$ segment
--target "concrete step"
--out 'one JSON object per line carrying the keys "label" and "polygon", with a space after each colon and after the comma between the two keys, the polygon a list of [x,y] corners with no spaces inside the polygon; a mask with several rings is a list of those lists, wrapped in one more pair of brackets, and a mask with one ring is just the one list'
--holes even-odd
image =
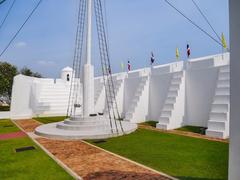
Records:
{"label": "concrete step", "polygon": [[228,72],[220,72],[218,78],[220,80],[230,80],[230,73]]}
{"label": "concrete step", "polygon": [[169,91],[167,97],[177,97],[178,95],[178,91]]}
{"label": "concrete step", "polygon": [[41,91],[43,92],[40,92],[40,96],[56,96],[69,95],[70,94],[69,91],[57,92],[51,91],[45,92]]}
{"label": "concrete step", "polygon": [[170,111],[174,109],[174,104],[164,104],[162,111]]}
{"label": "concrete step", "polygon": [[217,88],[222,87],[230,87],[230,81],[228,80],[218,80],[217,83]]}
{"label": "concrete step", "polygon": [[169,122],[169,117],[164,117],[160,116],[160,119],[159,117],[158,121],[161,125],[163,123],[164,124],[168,124]]}
{"label": "concrete step", "polygon": [[181,82],[181,78],[173,78],[171,81],[171,85],[178,84],[182,83]]}
{"label": "concrete step", "polygon": [[179,71],[181,72],[177,72],[173,74],[173,78],[182,78],[183,74],[183,71]]}
{"label": "concrete step", "polygon": [[168,125],[166,124],[161,123],[157,123],[156,126],[156,128],[164,130],[167,130],[168,129]]}
{"label": "concrete step", "polygon": [[216,95],[228,95],[229,96],[230,95],[230,91],[224,88],[225,89],[221,88],[222,89],[217,88],[215,94]]}
{"label": "concrete step", "polygon": [[77,121],[78,120],[74,120],[66,119],[64,122],[64,124],[73,125],[101,125],[103,124],[102,119],[100,116],[99,118],[97,118],[94,120],[85,120],[81,119],[83,120],[79,120]]}
{"label": "concrete step", "polygon": [[167,97],[165,101],[166,104],[174,104],[176,101],[176,97]]}
{"label": "concrete step", "polygon": [[212,104],[211,111],[212,112],[216,112],[223,113],[221,112],[227,113],[229,109],[228,108],[228,104]]}
{"label": "concrete step", "polygon": [[210,112],[210,119],[216,121],[227,121],[227,113],[221,112],[223,113],[215,112]]}
{"label": "concrete step", "polygon": [[208,123],[208,127],[209,129],[219,131],[217,130],[224,131],[225,131],[226,127],[226,122],[224,121],[219,121],[209,120]]}
{"label": "concrete step", "polygon": [[44,109],[40,110],[42,109],[37,109],[35,112],[35,114],[43,114],[41,113],[48,114],[57,114],[66,115],[67,113],[67,108],[63,108],[65,109]]}
{"label": "concrete step", "polygon": [[91,125],[72,125],[66,124],[62,122],[59,122],[56,126],[57,128],[66,130],[81,131],[79,130],[84,131],[89,131],[89,129],[93,130],[94,129],[99,130],[97,129],[102,129],[106,128],[106,124],[96,125],[95,124]]}
{"label": "concrete step", "polygon": [[218,131],[210,129],[207,129],[206,131],[206,135],[210,137],[220,138],[224,139],[225,137],[226,139],[225,134],[223,131]]}
{"label": "concrete step", "polygon": [[161,113],[161,117],[170,117],[172,113],[172,111],[162,111]]}
{"label": "concrete step", "polygon": [[227,66],[220,67],[219,71],[222,72],[228,72],[229,73],[230,72],[230,68],[229,65]]}
{"label": "concrete step", "polygon": [[214,97],[213,104],[229,104],[229,95],[215,95]]}
{"label": "concrete step", "polygon": [[169,90],[172,91],[178,91],[180,87],[180,84],[174,84],[170,86]]}

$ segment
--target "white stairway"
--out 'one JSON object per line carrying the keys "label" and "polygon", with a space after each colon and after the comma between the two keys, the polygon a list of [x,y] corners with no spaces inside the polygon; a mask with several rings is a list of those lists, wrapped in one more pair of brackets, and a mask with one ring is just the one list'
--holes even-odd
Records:
{"label": "white stairway", "polygon": [[230,103],[229,105],[230,87],[230,73],[229,66],[224,66],[219,68],[218,78],[216,87],[215,94],[212,104],[208,122],[208,128],[206,131],[206,135],[208,136],[220,138],[227,138],[229,135],[229,109]]}
{"label": "white stairway", "polygon": [[185,98],[184,100],[185,88],[185,83],[183,83],[184,74],[181,70],[181,72],[177,72],[173,73],[169,88],[165,102],[161,111],[160,116],[158,120],[159,121],[155,127],[161,129],[165,130],[174,129],[182,126],[183,119],[184,113],[184,104]]}
{"label": "white stairway", "polygon": [[94,84],[95,89],[94,94],[94,104],[96,105],[104,88],[104,86],[103,79],[98,79],[100,80],[95,80],[95,86]]}
{"label": "white stairway", "polygon": [[68,103],[69,99],[70,85],[68,85],[64,83],[59,83],[55,84],[51,83],[46,83],[42,85],[41,84],[41,88],[39,88],[39,92],[34,104],[35,112],[36,115],[40,114],[49,115],[65,115],[67,112]]}
{"label": "white stairway", "polygon": [[134,123],[144,122],[148,111],[147,107],[146,109],[148,102],[149,84],[149,76],[144,76],[140,81],[132,100],[131,99],[130,107],[126,113],[125,115],[125,119],[123,120],[128,121]]}
{"label": "white stairway", "polygon": [[[124,80],[122,79],[114,79],[113,84],[114,84],[115,92],[115,96],[117,103],[118,107],[119,106],[118,99],[120,89],[123,85],[124,84]],[[108,114],[109,111],[107,106],[105,101],[105,105],[104,114]],[[112,112],[112,107],[110,107],[110,111]],[[104,94],[104,99],[105,97],[105,92]],[[119,110],[119,107],[118,108]]]}

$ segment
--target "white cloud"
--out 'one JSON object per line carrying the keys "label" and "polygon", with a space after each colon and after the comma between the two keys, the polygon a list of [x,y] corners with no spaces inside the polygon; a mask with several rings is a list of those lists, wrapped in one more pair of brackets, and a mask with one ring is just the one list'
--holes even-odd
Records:
{"label": "white cloud", "polygon": [[41,60],[36,62],[39,63],[37,64],[44,66],[52,66],[56,64],[54,61],[49,61]]}
{"label": "white cloud", "polygon": [[20,48],[28,46],[27,45],[27,43],[22,41],[21,42],[17,42],[15,45],[15,46]]}

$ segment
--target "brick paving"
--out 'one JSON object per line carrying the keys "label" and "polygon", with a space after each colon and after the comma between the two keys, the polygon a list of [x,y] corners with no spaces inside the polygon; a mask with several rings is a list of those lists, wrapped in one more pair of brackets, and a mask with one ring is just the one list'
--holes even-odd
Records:
{"label": "brick paving", "polygon": [[14,121],[15,123],[23,129],[25,130],[23,131],[30,132],[34,132],[35,128],[41,125],[41,123],[35,120],[31,119],[28,119],[24,120],[18,120]]}
{"label": "brick paving", "polygon": [[[139,165],[124,159],[100,149],[90,145],[82,141],[68,141],[48,139],[39,137],[35,139],[48,150],[52,154],[81,177],[85,180],[148,180],[168,180],[171,179],[161,174]],[[41,124],[35,120],[22,120],[18,121],[15,121],[18,125],[28,132],[33,132],[35,128]]]}
{"label": "brick paving", "polygon": [[69,141],[53,140],[42,138],[37,138],[36,140],[52,153],[56,157],[69,167],[80,176],[84,179],[98,179],[102,180],[119,179],[136,180],[134,179],[150,180],[157,179],[162,180],[166,180],[170,178],[168,178],[154,172],[145,168],[139,166],[126,160],[120,158],[102,150],[89,145],[81,141]]}
{"label": "brick paving", "polygon": [[8,133],[0,134],[0,140],[6,140],[10,139],[19,138],[26,137],[27,136],[26,133],[22,132],[23,131],[20,131],[16,132]]}

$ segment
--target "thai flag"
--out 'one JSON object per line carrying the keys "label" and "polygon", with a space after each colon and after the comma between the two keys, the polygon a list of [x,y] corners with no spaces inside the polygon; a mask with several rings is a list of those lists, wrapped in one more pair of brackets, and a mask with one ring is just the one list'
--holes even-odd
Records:
{"label": "thai flag", "polygon": [[151,65],[154,63],[155,59],[153,52],[151,52]]}
{"label": "thai flag", "polygon": [[131,65],[129,60],[128,62],[128,71],[132,70],[131,69]]}
{"label": "thai flag", "polygon": [[187,53],[188,59],[190,56],[191,52],[189,44],[187,44]]}

